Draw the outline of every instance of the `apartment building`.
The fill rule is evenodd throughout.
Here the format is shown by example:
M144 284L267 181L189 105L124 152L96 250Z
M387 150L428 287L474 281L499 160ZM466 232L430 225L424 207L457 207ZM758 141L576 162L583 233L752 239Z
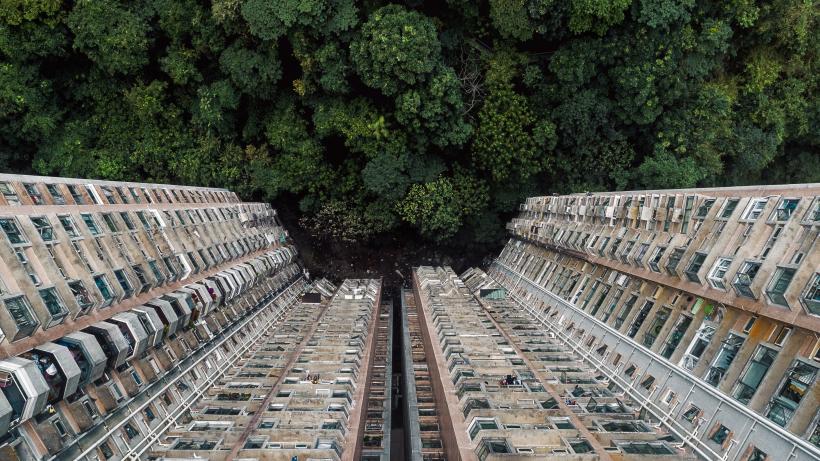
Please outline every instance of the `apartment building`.
M376 361L379 339L386 339L389 317L380 304L380 280L345 280L330 298L318 303L301 303L275 328L266 333L206 394L177 425L154 444L148 456L153 459L190 459L197 455L213 460L252 459L261 460L324 459L328 460L381 459L381 452L387 450L384 459L389 459L389 443L385 446L379 438L381 427L374 427L374 420L381 418L384 405L378 398L384 389L377 386L380 364Z
M223 372L219 365L235 358L247 343L281 320L304 289L305 281L274 210L267 204L240 202L235 194L222 189L11 175L0 176L0 286L0 459L122 459L139 455L140 444L150 443Z
M668 430L690 441L708 459L820 459L820 389L816 381L820 362L820 252L816 246L820 229L820 184L797 185L601 193L527 198L519 214L508 226L512 238L486 274L473 276L489 289L501 288L507 297L581 354L586 362L639 403Z
M413 288L419 307L418 317L427 354L432 386L441 420L440 432L445 454L424 459L498 460L557 459L589 460L604 459L695 459L694 453L683 441L653 421L642 418L641 408L607 379L583 361L579 354L540 326L531 315L505 297L481 296L481 285L472 281L477 271L466 273L470 287L449 268L419 267L414 271Z

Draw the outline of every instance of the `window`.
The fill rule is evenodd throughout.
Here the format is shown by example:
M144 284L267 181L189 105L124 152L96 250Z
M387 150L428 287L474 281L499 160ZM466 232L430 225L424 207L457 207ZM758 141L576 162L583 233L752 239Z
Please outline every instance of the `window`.
M32 223L38 232L44 242L49 242L54 240L54 235L53 228L48 220L45 216L38 217L30 217Z
M85 200L76 185L68 184L66 186L76 205L81 205L85 204Z
M95 236L100 234L100 231L93 217L90 213L82 213L81 216L88 229L91 234Z
M720 214L720 218L724 219L728 219L733 213L739 203L739 199L728 199L725 204Z
M796 359L786 375L779 390L775 395L770 403L767 417L778 425L784 427L788 424L807 391L813 383L817 372L817 368Z
M748 455L745 459L745 461L765 461L767 458L767 454L761 450L755 447L751 447Z
M734 333L729 333L726 338L722 342L721 347L714 359L711 366L707 372L705 379L710 385L717 386L731 365L737 353L744 342L745 338Z
M666 248L667 247L657 247L649 261L649 266L652 271L660 273L660 270L658 264Z
M676 269L686 249L680 248L676 248L669 257L669 258L665 267L668 273L673 276L678 276Z
M682 418L690 423L694 423L695 419L701 415L702 413L701 409L694 405L690 405L688 409L683 413Z
M719 258L708 275L708 279L711 286L718 289L726 289L724 278L732 262L732 258Z
M94 185L89 184L85 186L89 196L94 204L101 205L102 203L96 191L93 186Z
M136 276L140 286L139 291L140 293L144 293L146 291L151 288L151 287L147 278L144 270L142 266L138 264L132 266L132 270L133 270Z
M753 326L757 318L756 316L753 316L749 318L744 326L743 331L745 333L749 333Z
M777 352L773 349L763 346L759 346L755 352L746 369L738 381L733 390L732 394L735 399L744 404L748 404L777 356Z
M636 316L627 334L630 338L634 338L640 328L643 324L652 308L654 305L654 301L646 300L644 304Z
M704 219L714 204L716 200L714 199L706 199L698 208L695 217L698 219Z
M137 188L132 187L128 187L131 195L134 200L134 203L138 203L137 204L141 203L141 199L139 194L136 189Z
M127 228L132 231L136 229L136 228L133 222L127 212L119 212L120 215Z
M70 216L68 215L59 215L58 218L62 226L70 238L75 238L79 236L79 234Z
M689 280L696 283L700 283L698 273L702 267L707 255L704 253L696 253L693 257L688 266L685 272L686 275Z
M114 298L114 295L109 283L104 275L95 275L94 280L95 284L103 298L103 305L100 307L106 307L111 304Z
M671 309L662 306L655 315L651 325L644 334L643 345L648 348L651 348L671 314Z
M760 217L767 203L768 199L766 197L761 199L752 199L743 214L741 219L748 220L755 220Z
M722 445L727 442L731 435L731 431L726 427L721 424L718 424L717 427L709 438L712 441L720 445Z
M46 184L46 188L49 194L51 195L53 203L56 205L65 205L66 203L65 199L63 195L56 184Z
M797 207L799 203L799 199L782 199L773 214L771 219L780 222L789 220L794 211Z
M124 297L126 298L130 297L133 293L133 289L123 269L114 270L115 278L116 278L124 293Z
M104 213L102 216L104 221L106 224L111 233L119 232L119 229L111 213Z
M94 305L94 299L86 289L81 281L75 280L67 283L77 303L80 307L81 311L84 311L90 308Z
M52 318L49 327L59 323L68 315L68 311L63 302L57 293L55 288L52 287L39 290L40 296Z
M137 216L140 221L142 224L145 230L150 230L151 226L148 220L146 219L145 214L143 211L137 211Z
M116 204L116 201L111 187L107 186L100 186L101 191L102 190L107 202L110 204Z
M27 299L23 294L12 298L5 299L4 302L6 308L17 325L18 331L16 338L30 336L36 329L39 324L34 315L30 305Z
M470 439L474 440L478 433L482 430L492 430L500 428L497 423L494 419L490 418L475 418L472 423L469 430Z
M779 305L788 306L788 302L783 295L787 290L796 270L792 268L788 268L778 267L778 268L766 292L771 302Z
M23 186L26 192L29 196L35 205L41 205L45 203L40 192L37 188L35 184L28 183L24 183Z
M681 230L680 232L684 234L688 232L689 223L695 197L693 196L687 196L685 200L684 208L681 226Z
M20 205L21 203L17 195L12 186L8 183L4 182L0 182L0 191L9 205Z
M745 262L734 278L733 285L736 291L739 295L751 298L755 298L755 294L751 289L751 285L762 264L754 262Z
M801 299L808 312L814 315L820 315L820 273L816 273L810 279L802 296Z
M0 226L6 235L9 241L13 245L28 243L24 235L19 228L18 224L14 218L0 218Z

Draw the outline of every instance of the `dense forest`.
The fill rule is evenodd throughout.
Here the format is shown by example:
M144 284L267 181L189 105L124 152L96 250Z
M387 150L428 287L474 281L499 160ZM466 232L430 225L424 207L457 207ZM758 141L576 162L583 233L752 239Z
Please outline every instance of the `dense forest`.
M229 187L249 199L296 203L305 229L324 238L354 243L409 230L428 241L489 242L503 236L503 223L524 196L557 192L820 181L820 104L817 97L820 4L813 0L456 0L389 2L345 0L0 0L0 169L14 172Z

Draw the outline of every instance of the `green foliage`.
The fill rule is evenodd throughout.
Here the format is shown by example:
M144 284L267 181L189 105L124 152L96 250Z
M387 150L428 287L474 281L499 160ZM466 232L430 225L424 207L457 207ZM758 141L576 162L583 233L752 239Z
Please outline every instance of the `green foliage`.
M423 236L436 240L445 240L453 236L461 227L463 219L478 212L486 205L487 199L486 187L477 178L461 175L457 175L451 178L442 177L434 181L421 184L414 184L404 199L397 204L397 210L402 219L415 226Z
M148 63L148 24L143 18L115 0L79 0L68 16L67 23L74 35L73 47L89 57L103 70L109 73L133 73Z
M780 0L764 3L747 0L507 0L385 3L380 1L306 0L0 0L0 169L44 174L224 186L238 191L244 198L299 203L307 230L331 240L365 242L380 234L410 230L426 238L467 244L502 239L505 222L524 196L554 192L820 181L817 41L820 10L812 1Z
M394 95L402 89L424 82L440 60L440 45L435 28L430 18L416 12L407 10L397 5L390 5L374 11L363 25L357 37L351 44L351 58L357 72L364 83L379 90L386 95Z

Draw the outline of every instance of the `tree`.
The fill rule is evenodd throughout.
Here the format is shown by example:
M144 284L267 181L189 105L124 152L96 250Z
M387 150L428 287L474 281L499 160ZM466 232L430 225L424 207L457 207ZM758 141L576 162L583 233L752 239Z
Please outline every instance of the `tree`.
M399 5L389 5L374 11L363 25L358 35L351 44L351 59L358 74L365 84L380 91L386 95L394 95L403 89L424 82L441 60L441 48L434 25L430 19L420 13L409 11Z

